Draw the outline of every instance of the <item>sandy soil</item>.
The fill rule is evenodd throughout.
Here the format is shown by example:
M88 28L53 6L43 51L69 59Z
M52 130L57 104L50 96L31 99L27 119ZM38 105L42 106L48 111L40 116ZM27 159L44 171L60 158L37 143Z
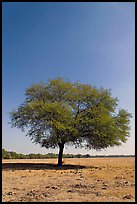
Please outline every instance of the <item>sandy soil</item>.
M78 158L74 158L72 159L63 159L63 167L61 168L56 166L57 159L33 160L2 160L2 201L5 202L115 202L135 202L135 158Z

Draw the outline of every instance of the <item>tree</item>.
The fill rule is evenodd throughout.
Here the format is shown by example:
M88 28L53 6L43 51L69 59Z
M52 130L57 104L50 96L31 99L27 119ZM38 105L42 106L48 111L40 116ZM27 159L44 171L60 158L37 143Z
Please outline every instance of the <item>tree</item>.
M109 147L118 146L127 141L129 134L130 127L129 126L131 115L131 113L123 109L118 109L118 99L111 96L111 89L97 88L87 84L83 84L76 82L72 83L61 78L55 78L57 79L50 80L46 83L42 82L33 85L26 89L25 94L25 99L24 103L10 113L10 121L11 127L16 127L24 131L27 129L27 134L35 144L39 144L43 147L48 148L54 148L59 147L58 164L60 167L62 164L62 158L64 145L73 145L76 147L82 147L99 150Z
M7 153L5 149L2 149L2 159L5 159Z
M12 157L11 152L8 152L4 149L2 149L2 159L12 159Z

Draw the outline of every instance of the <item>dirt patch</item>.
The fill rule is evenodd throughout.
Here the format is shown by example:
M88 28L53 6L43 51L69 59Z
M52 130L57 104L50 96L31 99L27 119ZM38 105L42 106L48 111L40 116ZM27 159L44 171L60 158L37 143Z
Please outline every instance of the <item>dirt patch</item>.
M81 158L78 159L74 158L72 159L63 159L63 166L59 167L56 165L57 161L56 159L34 160L2 160L2 201L5 202L131 202L135 202L135 158L89 158L85 159Z

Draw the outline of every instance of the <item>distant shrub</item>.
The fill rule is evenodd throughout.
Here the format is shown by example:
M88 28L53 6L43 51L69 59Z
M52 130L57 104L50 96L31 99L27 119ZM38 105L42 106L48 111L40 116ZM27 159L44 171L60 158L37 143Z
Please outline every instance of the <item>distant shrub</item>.
M34 154L32 153L27 155L27 154L25 155L21 153L19 154L15 152L11 151L7 151L4 149L2 149L2 159L43 159L58 158L58 154L53 153L49 153L42 155L44 154L37 153L39 154ZM100 157L98 158L107 157L133 157L136 155L107 155L109 156L102 155L98 155L92 156L89 154L81 155L83 154L75 154L77 155L71 154L65 154L64 153L63 158L95 158Z

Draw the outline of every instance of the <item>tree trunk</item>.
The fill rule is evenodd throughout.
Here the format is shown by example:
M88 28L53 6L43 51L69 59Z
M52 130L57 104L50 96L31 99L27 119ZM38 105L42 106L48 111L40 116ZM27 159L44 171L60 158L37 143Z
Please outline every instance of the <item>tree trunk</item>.
M62 158L63 154L64 144L60 143L59 144L59 149L58 162L58 166L62 166Z

